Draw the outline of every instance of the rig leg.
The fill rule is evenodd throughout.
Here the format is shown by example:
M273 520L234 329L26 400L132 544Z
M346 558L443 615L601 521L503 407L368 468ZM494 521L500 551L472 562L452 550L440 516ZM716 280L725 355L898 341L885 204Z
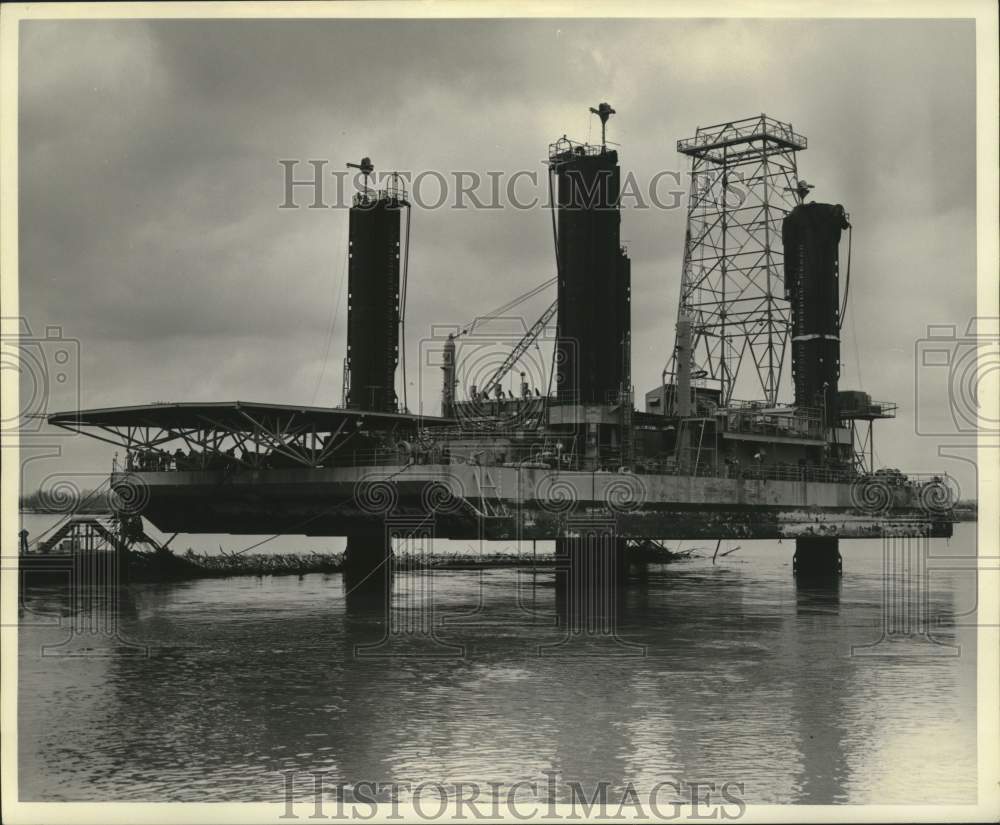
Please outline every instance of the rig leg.
M796 539L796 548L793 560L793 573L800 578L818 579L839 577L842 573L842 558L839 551L839 539L830 537L803 536Z
M577 537L556 539L556 604L560 620L571 633L586 633L598 635L611 634L617 630L623 601L622 590L625 583L625 541L611 532L596 530L583 532Z
M368 601L376 601L387 606L391 590L392 574L392 544L383 529L370 532L348 535L343 567L343 577L346 596L351 602Z

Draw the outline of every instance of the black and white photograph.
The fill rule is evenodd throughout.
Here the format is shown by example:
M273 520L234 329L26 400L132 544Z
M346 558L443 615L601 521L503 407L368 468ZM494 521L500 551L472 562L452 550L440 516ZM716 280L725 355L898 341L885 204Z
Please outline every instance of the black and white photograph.
M0 11L0 283L2 287L2 818L5 823L379 821L1000 821L1000 257L998 253L998 8L993 2L531 4L359 2L5 4Z

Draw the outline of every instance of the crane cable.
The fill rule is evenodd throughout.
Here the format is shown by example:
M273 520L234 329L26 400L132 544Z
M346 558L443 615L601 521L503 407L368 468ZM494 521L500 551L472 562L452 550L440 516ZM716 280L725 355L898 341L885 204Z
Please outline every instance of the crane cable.
M548 176L549 206L551 214L553 240L557 274L556 278L557 282L562 275L561 268L559 250L558 233L555 204L553 202L553 171L550 165L548 172ZM556 362L559 349L558 340L553 348L552 361L550 367L550 371L546 395L546 405L548 402L548 398L551 396L553 379L556 371Z
M343 292L343 288L349 254L345 246L343 262L337 293L336 302L330 320L324 352L322 367L314 391L311 403L314 405L324 379L336 326L336 321L339 314Z
M848 304L850 285L852 250L852 234L853 226L848 226L848 256L845 281L845 290L840 312L838 332L842 330L845 320ZM863 381L860 358L856 335L856 330L852 313L850 326L852 345L854 350L857 373L857 378L859 389L863 389Z
M399 311L401 360L403 392L403 409L408 412L407 392L405 321L406 299L407 291L411 220L411 207L407 202L406 207L406 234L402 272L402 281L400 291L400 307Z
M538 294L557 281L557 277L553 277L522 294L505 304L483 315L477 316L471 321L463 325L459 335L471 333L480 322L492 320Z
M555 211L553 207L552 212L552 221L556 260L557 275L516 297L505 304L483 315L476 317L462 326L455 338L471 333L482 322L492 320L538 294L559 281L559 254ZM549 199L551 209L553 190L551 170L548 175ZM553 350L553 364L550 370L548 392L551 392L552 377L554 372L554 362L557 350Z
M852 245L852 226L848 226L848 255L844 295L840 311L838 333L843 326L848 300L850 284L851 267Z

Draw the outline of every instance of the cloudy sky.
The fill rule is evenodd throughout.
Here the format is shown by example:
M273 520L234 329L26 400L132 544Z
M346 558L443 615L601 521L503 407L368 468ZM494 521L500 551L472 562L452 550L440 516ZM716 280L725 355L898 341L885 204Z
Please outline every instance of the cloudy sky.
M901 404L900 418L881 427L878 463L918 471L946 468L971 486L970 474L936 456L938 441L915 436L915 345L931 323L964 326L975 311L975 76L973 23L940 21L476 21L350 22L318 21L33 22L22 24L20 40L20 302L34 333L54 324L80 342L80 401L84 408L167 400L255 400L286 403L340 404L346 301L341 297L347 218L345 209L278 209L284 198L282 159L325 160L330 170L369 154L379 169L543 173L547 145L564 133L581 140L599 135L587 107L607 99L617 110L608 138L620 144L623 168L643 184L663 170L685 171L674 143L704 125L764 112L791 123L810 140L798 166L819 199L846 205L855 226L851 302L845 333L842 384ZM419 364L419 340L436 324L460 324L551 277L554 267L549 213L544 209L414 209L407 319L411 408L421 395L436 414L440 370ZM622 233L632 254L634 383L638 397L655 385L672 345L685 224L683 204L677 209L626 209ZM63 465L106 470L109 449L74 438L63 443ZM943 389L922 396L920 415L950 427L944 383L936 374L919 378ZM54 386L49 409L75 406L73 394ZM554 297L554 290L523 308L530 323Z

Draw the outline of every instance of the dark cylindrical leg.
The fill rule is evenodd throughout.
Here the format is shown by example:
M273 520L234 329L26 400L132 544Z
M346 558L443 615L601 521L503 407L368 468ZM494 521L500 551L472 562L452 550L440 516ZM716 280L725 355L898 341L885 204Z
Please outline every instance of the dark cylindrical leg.
M625 584L624 541L609 532L593 531L571 538L556 539L556 599L558 616L571 633L609 634L616 631L622 604L621 590Z
M343 577L346 596L350 602L373 601L386 605L390 594L392 569L392 545L383 529L366 533L348 535L343 567Z
M796 548L793 560L793 571L798 578L828 578L839 577L842 573L842 558L839 551L839 539L831 537L804 536L796 539Z

